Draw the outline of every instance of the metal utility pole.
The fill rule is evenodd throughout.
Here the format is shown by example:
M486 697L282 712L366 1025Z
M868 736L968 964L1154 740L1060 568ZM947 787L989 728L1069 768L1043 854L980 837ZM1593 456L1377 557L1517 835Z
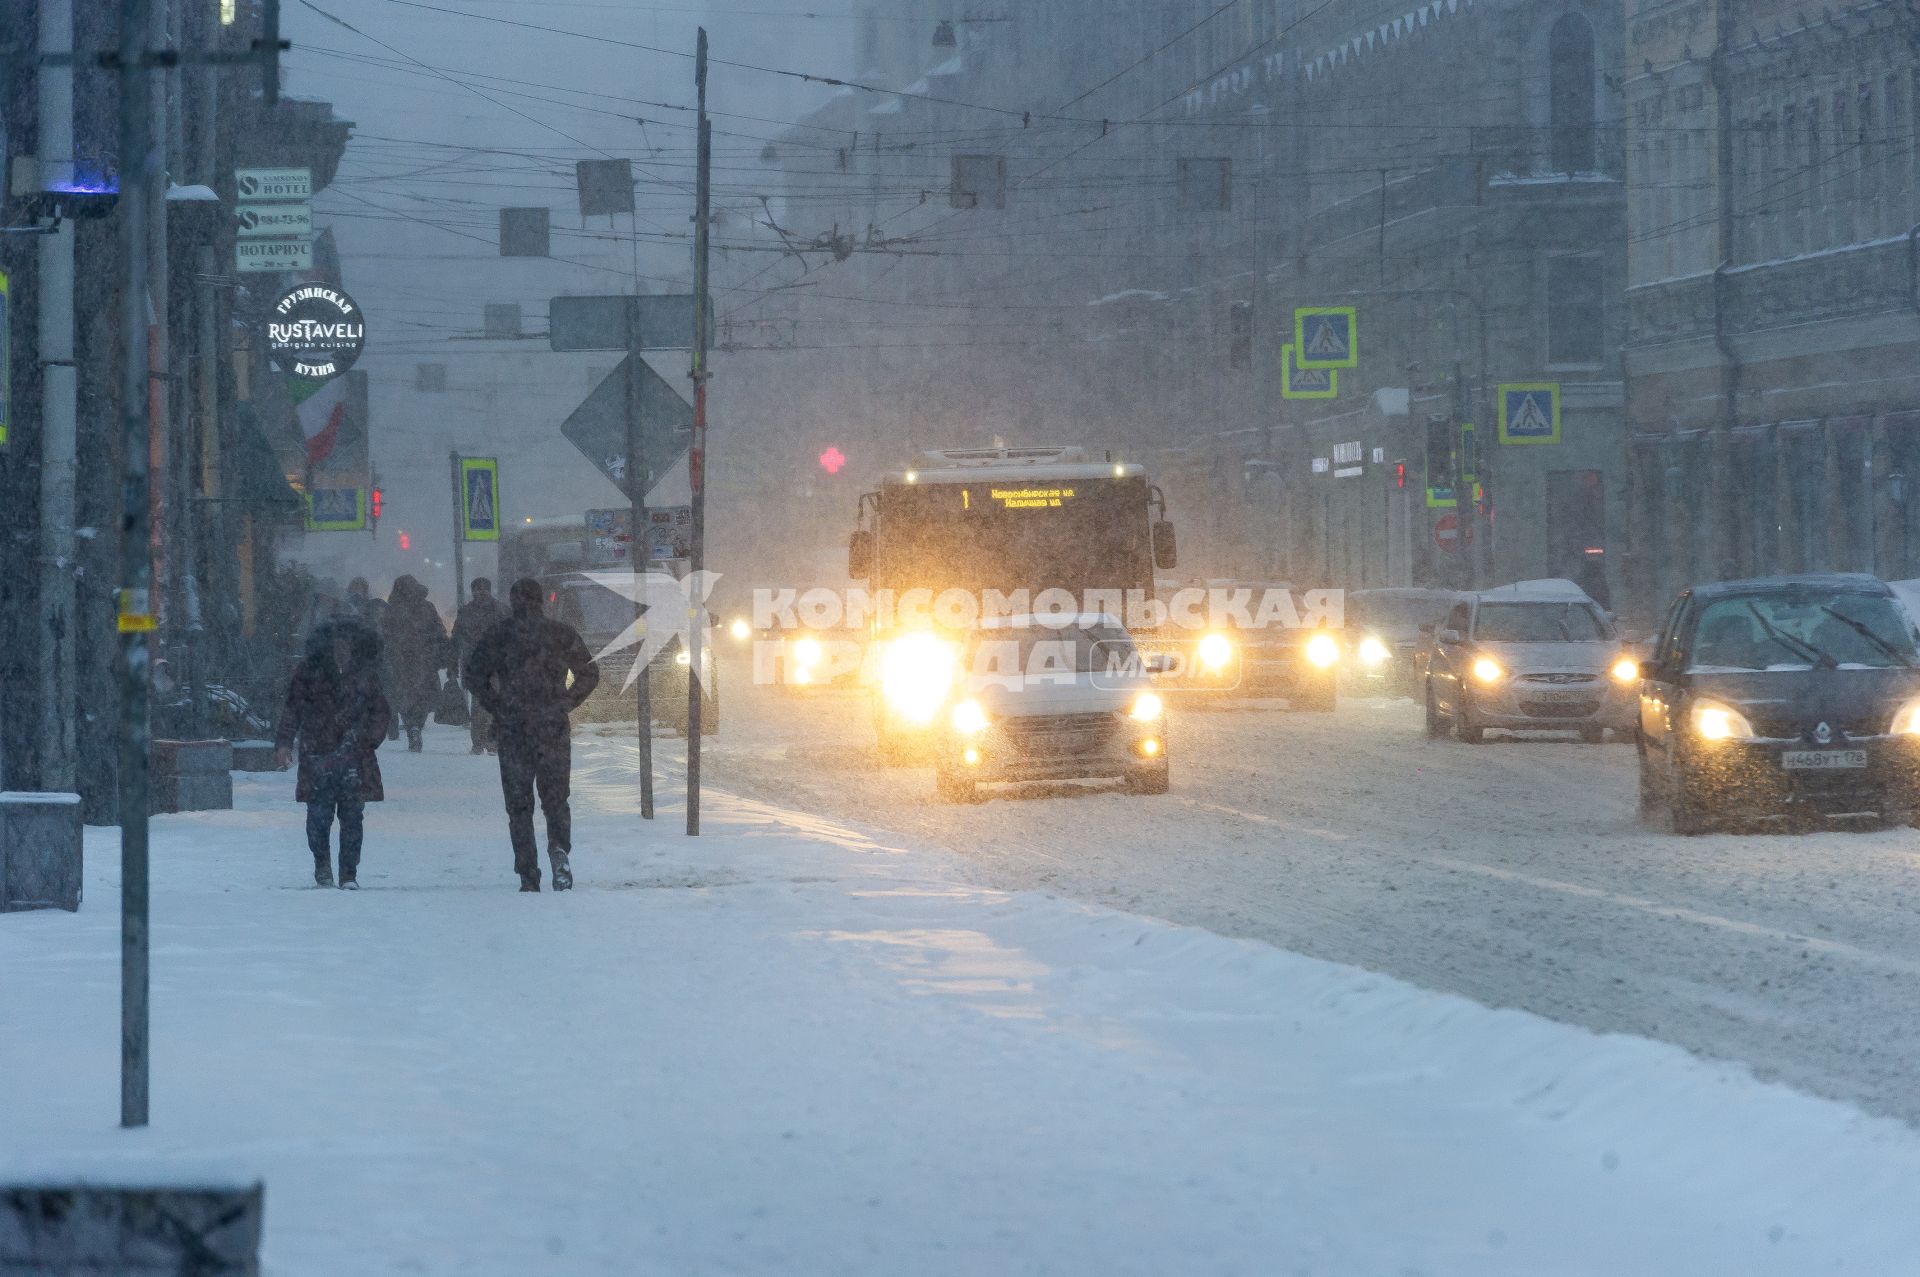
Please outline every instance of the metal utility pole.
M41 709L40 789L63 792L76 790L75 661L76 564L75 515L77 428L77 374L75 360L75 229L64 220L38 244L39 286L38 356L41 379L41 545L39 583L39 626ZM39 50L43 59L37 75L40 177L43 190L65 187L73 182L73 71L70 61L74 39L73 0L42 0L39 13Z
M119 213L122 262L120 403L122 460L121 582L116 623L121 639L122 704L119 791L122 863L122 1024L121 1125L146 1126L149 1106L148 841L149 636L155 627L149 488L149 346L148 342L150 191L163 166L152 128L150 77L146 56L151 0L121 0L118 55L120 186Z
M703 26L698 32L696 64L698 123L698 157L693 276L694 345L691 377L694 383L693 428L689 454L691 517L690 573L696 582L704 566L705 481L708 326L707 317L711 167L711 132L706 106L708 35ZM703 687L701 677L705 621L704 601L689 600L688 650L689 658L686 814L688 836L699 835Z
M453 562L455 577L454 599L453 606L456 613L465 599L464 545L465 541L464 496L461 457L457 450L450 451L452 506Z
M651 568L647 532L646 490L651 477L640 419L641 344L636 303L629 304L625 318L628 348L624 371L626 450L624 477L630 500L631 538L628 555L635 585L637 742L642 819L653 820L655 815L650 678L649 663L644 659L647 618L646 590L641 588L645 573Z

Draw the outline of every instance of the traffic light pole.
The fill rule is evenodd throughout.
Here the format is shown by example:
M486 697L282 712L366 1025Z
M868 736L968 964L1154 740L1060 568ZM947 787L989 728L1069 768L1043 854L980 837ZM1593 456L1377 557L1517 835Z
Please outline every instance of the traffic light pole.
M639 413L640 342L637 320L630 305L626 317L628 352L624 367L626 450L624 477L630 500L630 526L629 560L634 579L636 633L636 704L638 763L642 819L653 820L655 815L653 772L650 676L646 653L647 592L641 588L644 573L651 568L647 539L645 494L651 474L642 450L644 446Z
M689 454L691 513L690 572L696 583L704 566L705 485L708 328L709 217L711 178L711 132L706 106L708 32L703 27L698 30L696 65L698 160L693 264L694 334L692 377L694 383L693 428ZM699 835L703 691L701 675L705 628L704 600L688 599L688 637L687 834Z

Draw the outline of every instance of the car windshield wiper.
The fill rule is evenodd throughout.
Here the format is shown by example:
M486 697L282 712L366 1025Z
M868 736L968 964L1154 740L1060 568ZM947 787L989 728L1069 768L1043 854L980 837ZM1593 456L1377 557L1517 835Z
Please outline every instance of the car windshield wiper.
M1778 629L1757 607L1754 602L1748 601L1746 607L1767 634L1782 646L1791 650L1796 649L1827 669L1837 668L1839 662L1829 653L1808 641L1789 635Z
M1830 606L1822 604L1820 610L1847 625L1888 656L1904 667L1913 668L1913 662L1865 624L1857 619L1842 613Z

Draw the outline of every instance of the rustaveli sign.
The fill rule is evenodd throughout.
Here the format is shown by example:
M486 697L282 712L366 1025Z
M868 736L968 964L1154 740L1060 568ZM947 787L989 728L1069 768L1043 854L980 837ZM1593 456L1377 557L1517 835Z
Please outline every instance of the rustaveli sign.
M365 343L364 314L346 293L322 284L304 283L287 290L273 306L268 325L268 345L273 362L283 373L318 381L331 379L353 367Z

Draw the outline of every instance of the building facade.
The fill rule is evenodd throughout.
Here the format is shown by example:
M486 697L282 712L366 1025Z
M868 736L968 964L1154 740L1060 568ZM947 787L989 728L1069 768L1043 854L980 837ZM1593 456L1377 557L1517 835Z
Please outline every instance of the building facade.
M1920 18L1908 4L1866 0L1808 8L1785 3L1634 0L1628 14L1629 286L1628 369L1640 593L1653 603L1693 581L1783 571L1862 570L1897 579L1920 574L1911 484L1920 471L1920 204L1916 196L1916 112L1920 112Z

